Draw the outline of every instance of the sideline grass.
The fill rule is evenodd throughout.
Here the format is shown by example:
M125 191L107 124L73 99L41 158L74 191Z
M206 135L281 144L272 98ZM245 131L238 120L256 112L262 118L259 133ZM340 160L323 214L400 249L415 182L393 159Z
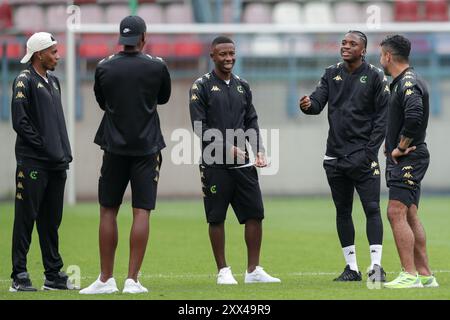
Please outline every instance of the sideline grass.
M427 234L430 261L441 287L436 289L387 290L368 290L365 281L358 283L335 283L330 281L343 270L344 264L335 228L334 208L330 198L265 199L266 216L262 249L261 264L270 273L282 279L282 284L243 285L243 275L246 265L246 252L242 229L230 209L226 226L226 248L228 261L240 285L228 287L220 287L215 284L215 266L210 246L201 201L158 201L156 213L152 213L149 245L142 269L141 282L150 289L150 294L131 296L121 294L83 297L76 292L65 292L9 293L10 254L13 217L13 203L0 203L0 299L163 299L168 300L211 299L215 300L244 299L252 300L283 299L450 299L450 231L450 198L440 197L424 197L421 204L420 215ZM66 207L60 233L60 246L66 269L70 265L79 265L81 272L81 287L88 286L99 274L98 245L98 225L99 217L97 204L86 203ZM129 204L124 204L119 213L119 243L116 259L115 276L120 290L126 277L128 263L128 239L132 216ZM382 200L384 230L383 266L388 273L388 279L393 279L399 271L400 265L389 224L385 216L386 201ZM356 242L358 263L363 273L369 264L369 251L365 233L365 218L359 202L355 199L354 219L357 237ZM43 272L36 230L28 259L28 268L35 286L39 288L43 285Z

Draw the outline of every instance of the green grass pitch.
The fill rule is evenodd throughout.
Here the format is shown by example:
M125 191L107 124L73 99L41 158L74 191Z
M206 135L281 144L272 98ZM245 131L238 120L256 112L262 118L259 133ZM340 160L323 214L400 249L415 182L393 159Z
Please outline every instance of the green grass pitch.
M11 264L10 257L13 216L13 203L0 203L0 300L23 299L152 299L174 300L207 299L219 300L242 299L254 300L341 299L450 299L450 197L423 197L419 212L427 234L430 263L440 284L440 288L399 290L369 289L365 281L358 283L336 283L331 280L340 273L345 265L336 232L334 207L330 198L265 198L266 215L261 258L261 264L270 273L282 279L282 284L243 284L243 276L246 266L246 250L243 235L243 227L238 224L233 212L229 211L226 226L226 245L227 259L239 283L237 286L216 286L215 281L215 265L211 250L201 201L158 201L156 211L152 213L149 245L141 272L141 282L150 290L149 294L132 296L120 294L95 296L83 296L75 292L9 293ZM85 287L95 280L99 273L98 242L99 205L92 203L65 207L63 222L60 231L60 247L66 268L71 265L79 266L81 273L81 286ZM123 289L123 283L127 274L129 247L128 241L132 215L130 205L125 203L119 212L119 244L116 257L115 274L119 289ZM388 273L388 280L393 279L401 269L390 227L386 217L386 199L382 204L384 228L383 266ZM359 267L364 273L369 263L369 251L365 233L365 219L359 200L355 197L354 214L357 256ZM28 259L28 268L35 286L39 288L43 285L43 272L37 235L35 231Z

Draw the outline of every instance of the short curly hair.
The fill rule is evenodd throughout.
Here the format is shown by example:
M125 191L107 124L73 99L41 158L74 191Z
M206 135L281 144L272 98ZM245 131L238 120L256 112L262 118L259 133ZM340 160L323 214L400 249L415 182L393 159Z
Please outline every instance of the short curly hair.
M398 60L406 62L409 61L409 57L411 49L411 42L405 37L401 35L395 34L397 35L391 35L386 37L380 44L381 47L383 47L394 56L396 56Z

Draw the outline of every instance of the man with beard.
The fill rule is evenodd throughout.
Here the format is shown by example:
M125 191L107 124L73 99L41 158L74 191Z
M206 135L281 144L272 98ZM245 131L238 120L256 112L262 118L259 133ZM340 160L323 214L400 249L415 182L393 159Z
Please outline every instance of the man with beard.
M31 243L33 227L36 221L45 272L44 290L61 290L74 289L67 276L62 270L63 264L59 251L59 241L58 230L62 220L65 183L67 176L66 172L72 159L71 151L67 133L61 100L61 89L59 81L50 71L54 71L59 59L57 43L51 34L44 32L39 32L32 35L27 42L27 53L20 62L29 64L14 81L11 109L13 127L17 134L15 149L17 163L16 178L15 213L12 246L12 261L13 267L11 292L24 291L35 291L26 268L28 251Z
M385 282L385 273L381 265L383 229L379 203L380 197L380 168L378 162L378 152L385 135L386 116L389 94L386 78L381 70L365 62L367 38L361 31L348 31L341 43L341 54L343 61L327 68L316 89L310 96L303 96L299 101L300 108L305 114L316 115L320 113L328 102L328 121L330 126L326 151L323 163L336 209L336 222L338 234L346 264L344 271L335 281L362 281L361 274L358 269L355 246L355 232L352 217L353 196L355 187L359 194L366 217L366 232L369 243L371 262L368 273L370 281Z
M400 35L394 35L386 38L380 44L381 48L380 63L383 67L386 74L394 79L390 86L392 91L389 106L387 132L385 146L387 160L386 179L389 190L388 216L403 269L398 277L383 286L391 288L437 287L439 286L429 267L426 249L426 241L425 232L418 216L418 210L421 188L421 182L425 175L429 164L430 158L425 139L429 113L429 96L426 84L409 64L409 56L412 45L408 39Z
M225 238L224 223L228 206L232 206L240 224L245 224L245 239L247 247L248 259L247 269L245 273L245 283L256 283L281 282L278 278L270 277L259 264L260 250L262 239L262 221L265 215L256 167L263 167L267 165L259 130L256 111L252 103L252 94L248 83L231 72L235 62L235 46L232 40L223 36L213 39L210 56L215 65L214 70L195 81L190 91L190 114L195 133L202 139L202 163L200 167L206 217L209 224L209 235L218 271L217 284L229 285L237 283L225 258ZM252 150L256 155L255 164L249 163L246 139L250 143ZM211 149L215 150L210 155L206 152ZM230 138L226 132L234 132Z

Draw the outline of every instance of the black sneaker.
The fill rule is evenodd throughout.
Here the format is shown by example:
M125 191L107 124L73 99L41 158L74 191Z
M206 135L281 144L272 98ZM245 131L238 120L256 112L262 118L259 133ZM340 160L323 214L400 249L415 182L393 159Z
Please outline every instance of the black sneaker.
M27 272L23 272L14 276L13 279L11 287L9 288L9 292L34 292L38 290L32 286L32 283Z
M368 272L368 281L373 282L386 282L386 273L383 268L379 265L375 264L373 268L373 269Z
M334 281L362 281L361 272L357 272L353 270L351 270L349 265L346 265L346 266L342 274L338 277L333 280Z
M59 272L55 278L51 280L47 279L47 276L44 283L44 284L42 288L44 290L73 290L75 289L74 285L70 282L68 277L66 273L64 272Z

